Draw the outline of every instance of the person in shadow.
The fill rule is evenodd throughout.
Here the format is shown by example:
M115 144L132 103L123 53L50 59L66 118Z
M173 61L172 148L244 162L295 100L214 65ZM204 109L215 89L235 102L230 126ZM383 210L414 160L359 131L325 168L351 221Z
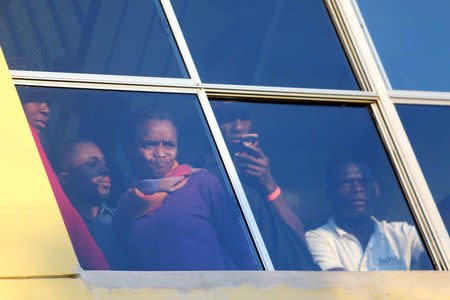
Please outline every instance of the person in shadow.
M270 162L259 143L259 135L255 132L249 111L236 108L232 103L214 103L215 112L223 135L242 183L244 190L274 266L278 270L318 270L317 266L313 261L306 244L303 223L293 211L286 200L282 189L275 180L272 174Z
M28 121L35 142L56 199L59 208L77 257L82 268L92 270L102 270L109 269L109 266L105 259L103 254L89 232L85 224L79 214L71 204L64 192L41 144L40 137L45 129L48 121L51 115L51 110L49 104L49 98L52 96L33 88L22 88L18 91L24 110L25 115Z
M313 257L322 270L335 271L405 270L410 270L420 265L420 268L430 268L421 240L414 226L412 226L405 222L388 222L384 220L379 220L373 216L372 209L373 205L380 202L379 198L380 192L378 184L365 164L351 159L338 159L330 162L327 172L327 192L329 199L332 203L334 214L325 225L306 233L306 238Z
M88 140L80 139L64 143L58 147L55 160L55 168L60 182L71 202L83 219L89 231L102 251L111 268L119 270L127 268L127 258L112 229L112 219L117 209L109 207L108 204L110 196L111 180L108 167L106 165L104 154L96 144Z

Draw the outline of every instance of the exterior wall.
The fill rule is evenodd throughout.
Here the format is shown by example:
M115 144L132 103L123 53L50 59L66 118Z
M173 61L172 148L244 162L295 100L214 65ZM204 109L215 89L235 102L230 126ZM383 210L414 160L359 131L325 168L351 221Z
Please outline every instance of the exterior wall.
M123 273L87 272L80 278L0 279L0 299L7 299L144 299L288 299L295 299L301 297L307 299L450 299L449 272L417 271L415 272L366 272L362 273L350 272L202 272L171 272Z
M29 278L27 279L0 279L0 298L3 299L71 299L76 300L91 299L95 299L85 284L81 279L63 278L45 278L37 279Z
M3 116L0 120L0 137L2 146L0 152L0 200L0 222L1 234L0 277L35 276L64 275L73 274L74 270L79 267L50 185L35 145L22 108L2 53L0 51L0 87L2 98L2 110Z
M300 297L315 299L450 299L450 273L433 271L391 272L171 272L126 272L84 271L80 269L34 143L4 58L1 52L0 57L0 87L3 113L0 119L0 138L2 142L0 149L0 225L2 229L0 255L0 299L149 299L246 299L250 298L269 299L291 299Z

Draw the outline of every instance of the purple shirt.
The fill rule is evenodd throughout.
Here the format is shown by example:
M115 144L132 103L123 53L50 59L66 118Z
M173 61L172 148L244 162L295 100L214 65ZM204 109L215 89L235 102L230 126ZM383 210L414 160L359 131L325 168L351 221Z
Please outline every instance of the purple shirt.
M192 175L185 186L169 194L163 202L161 207L151 215L142 217L135 220L125 219L122 214L117 220L121 229L119 233L127 245L129 255L132 262L130 269L137 270L227 270L242 269L253 270L258 268L253 257L241 225L241 217L234 200L226 197L221 185L216 177L205 171L200 171Z

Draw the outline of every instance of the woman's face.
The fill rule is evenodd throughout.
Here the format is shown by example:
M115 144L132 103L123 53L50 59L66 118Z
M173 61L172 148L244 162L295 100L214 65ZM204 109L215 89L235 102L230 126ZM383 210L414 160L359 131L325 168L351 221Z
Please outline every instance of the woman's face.
M175 128L171 121L165 120L150 119L137 127L137 158L138 167L142 175L151 178L163 178L169 174L174 164L177 154L177 133Z

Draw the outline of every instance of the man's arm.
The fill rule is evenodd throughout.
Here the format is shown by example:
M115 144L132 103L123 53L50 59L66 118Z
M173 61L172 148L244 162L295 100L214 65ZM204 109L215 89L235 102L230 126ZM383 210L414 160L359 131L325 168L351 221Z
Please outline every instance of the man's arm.
M306 242L304 229L303 225L301 221L288 204L283 195L283 193L280 194L280 195L270 202L275 206L275 207L282 218L297 234L304 242Z
M256 146L250 145L244 145L252 155L248 154L247 152L235 154L235 161L239 170L256 179L263 193L270 198L266 200L271 202L277 210L282 219L292 228L303 241L305 241L305 235L303 225L301 221L288 204L281 190L277 191L279 188L272 176L270 168L269 160L262 150ZM273 198L269 197L273 194Z

